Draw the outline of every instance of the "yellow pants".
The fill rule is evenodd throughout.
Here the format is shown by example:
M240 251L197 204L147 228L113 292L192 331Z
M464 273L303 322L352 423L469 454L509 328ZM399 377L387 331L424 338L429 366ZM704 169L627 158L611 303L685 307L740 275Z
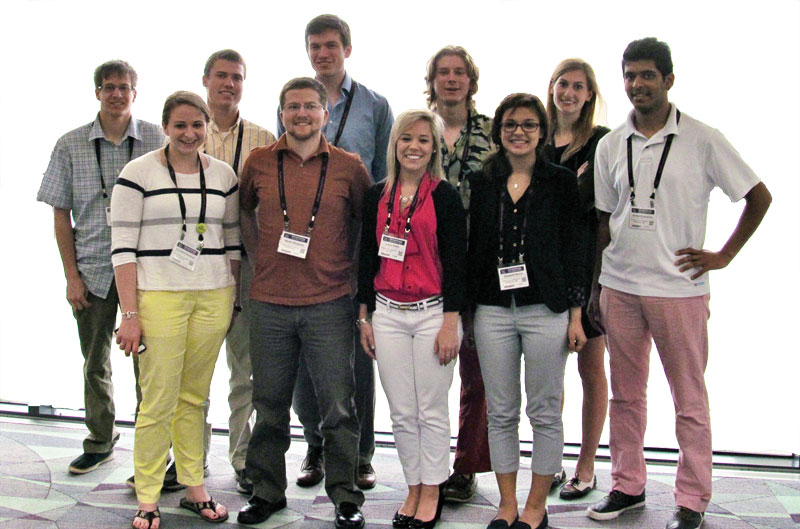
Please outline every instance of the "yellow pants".
M136 491L139 503L157 503L159 499L171 440L173 445L178 481L187 486L203 485L203 404L209 395L210 383L219 351L231 319L234 294L233 286L222 289L173 292L169 291L138 291L138 304L144 342L148 348L139 359L142 399L135 430L134 460Z

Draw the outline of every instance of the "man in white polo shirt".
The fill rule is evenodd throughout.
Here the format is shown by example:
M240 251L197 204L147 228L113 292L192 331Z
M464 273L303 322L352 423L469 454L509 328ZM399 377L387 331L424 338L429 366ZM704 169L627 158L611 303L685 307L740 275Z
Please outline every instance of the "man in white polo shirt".
M598 145L595 163L595 204L600 216L598 239L599 278L594 281L589 311L605 331L610 360L612 396L609 412L613 486L609 495L586 510L589 517L598 520L614 519L626 510L644 506L646 475L643 445L647 414L646 396L651 340L655 342L672 392L676 413L676 432L680 450L674 493L677 508L666 529L694 529L700 527L711 493L711 428L704 374L708 357L707 322L709 314L708 271L726 267L758 227L772 200L769 191L720 132L682 113L668 101L668 92L674 82L670 49L666 43L648 37L628 44L622 63L626 92L634 108L625 123L604 137ZM746 203L737 227L720 251L703 250L709 194L717 186L734 202L744 198Z

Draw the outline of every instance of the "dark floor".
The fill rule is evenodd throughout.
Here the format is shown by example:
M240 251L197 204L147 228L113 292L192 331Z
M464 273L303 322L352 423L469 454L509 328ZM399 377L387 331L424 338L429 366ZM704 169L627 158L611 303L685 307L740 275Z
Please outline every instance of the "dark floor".
M128 528L136 508L135 495L123 483L132 472L133 430L123 428L115 459L89 474L74 477L67 472L68 463L80 453L85 429L79 424L0 417L0 529L63 529ZM750 473L715 472L714 495L703 526L707 529L731 529L748 528L767 529L800 527L800 476ZM652 467L649 476L646 509L625 514L619 519L601 523L590 520L584 514L586 505L602 497L610 482L607 464L598 467L598 489L580 503L562 503L554 492L548 502L551 528L663 528L673 509L672 490L675 469L668 467ZM374 460L380 484L369 492L363 509L368 526L390 526L392 516L405 496L405 486L395 451L379 447ZM291 478L288 491L289 507L258 527L332 528L333 510L321 486L310 489L297 488ZM445 507L439 529L483 529L492 518L499 498L493 475L486 474L479 477L478 493L470 504ZM228 507L232 515L225 527L235 526L236 511L246 502L246 498L236 493L234 475L227 461L227 438L215 434L207 484L213 496ZM161 500L162 528L169 529L208 527L198 517L177 507L183 492L164 493ZM294 475L304 455L305 445L296 441L287 456L287 467L290 477ZM519 498L523 504L529 484L530 471L520 471ZM522 460L523 469L529 466L529 460Z

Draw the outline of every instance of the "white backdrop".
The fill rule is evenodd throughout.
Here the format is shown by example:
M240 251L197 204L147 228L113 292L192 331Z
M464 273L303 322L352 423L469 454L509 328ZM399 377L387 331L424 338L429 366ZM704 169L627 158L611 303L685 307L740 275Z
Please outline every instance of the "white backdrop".
M353 33L353 53L346 66L356 79L387 97L395 113L424 105L424 73L427 59L444 44L463 44L482 70L476 107L489 116L505 94L523 90L544 97L551 71L561 59L578 55L594 65L612 128L623 121L630 107L623 90L619 59L627 42L652 35L671 44L677 79L669 97L685 112L721 130L768 185L774 203L758 233L727 270L712 273L711 361L708 370L715 449L774 452L800 452L800 425L794 412L800 362L792 328L797 324L800 209L794 204L800 196L796 152L800 144L798 90L800 83L800 1L766 0L760 2L674 1L667 6L654 2L533 2L520 0L444 2L409 0L401 3L348 2L335 12L349 22ZM205 59L214 50L230 47L242 52L249 65L241 113L248 118L274 131L278 90L291 77L313 74L303 48L303 27L312 16L334 9L330 2L307 1L302 4L233 1L156 2L38 1L9 0L3 4L0 39L4 51L0 95L0 229L3 251L0 261L0 400L82 407L81 360L75 326L64 297L65 282L53 234L51 209L34 200L55 141L65 132L90 121L100 107L93 94L92 73L96 66L112 57L128 60L140 73L134 116L158 123L164 98L177 89L189 89L204 95L201 79ZM670 396L658 358L654 352L650 386L650 421L646 443L651 446L675 447ZM741 211L741 204L731 205L721 193L712 195L706 248L718 249L730 234ZM566 441L580 441L580 387L574 356L567 367ZM130 418L134 404L130 363L120 354L113 356L119 418ZM226 422L227 367L221 355L212 390L212 417L220 426ZM381 390L375 428L390 430L388 411ZM451 390L451 413L456 430L458 379ZM530 438L528 424L523 424L523 436Z

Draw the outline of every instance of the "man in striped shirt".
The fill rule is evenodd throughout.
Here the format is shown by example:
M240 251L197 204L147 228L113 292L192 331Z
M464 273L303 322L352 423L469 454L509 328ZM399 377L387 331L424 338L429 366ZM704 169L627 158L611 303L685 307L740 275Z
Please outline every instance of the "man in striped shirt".
M244 81L246 77L246 65L241 55L231 48L214 52L205 63L203 84L207 89L207 100L212 119L207 130L205 152L231 165L238 177L250 152L255 148L271 144L276 141L274 135L265 129L241 118L238 106L242 96ZM248 313L249 298L246 294L242 300L242 305L234 308L239 313L226 339L227 364L231 372L229 402L231 412L229 419L229 458L236 473L237 491L250 495L253 491L253 484L245 475L245 461L248 443L251 435L251 419L253 415ZM249 292L253 272L247 257L243 253L241 274L242 292ZM212 426L206 421L205 438L205 452L207 457Z

